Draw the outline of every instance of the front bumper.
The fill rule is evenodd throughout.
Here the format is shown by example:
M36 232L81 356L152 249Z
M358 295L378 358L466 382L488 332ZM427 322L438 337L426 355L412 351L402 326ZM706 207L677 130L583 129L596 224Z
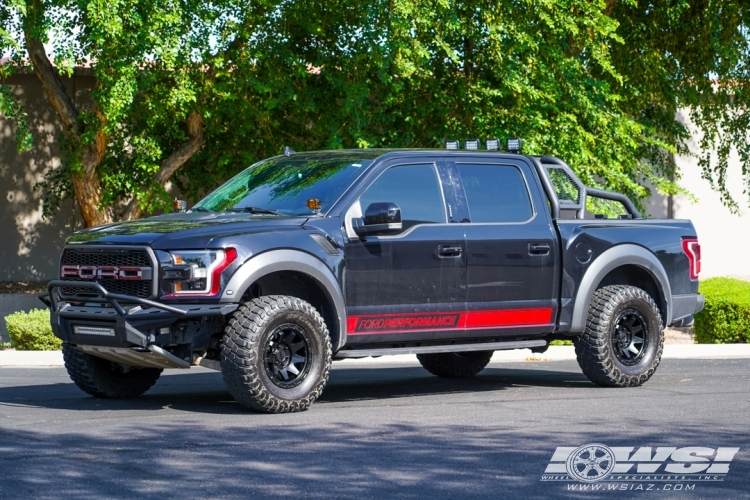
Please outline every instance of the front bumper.
M69 344L118 348L138 348L149 350L150 346L157 346L161 344L174 343L174 333L171 328L178 321L191 319L196 320L210 316L225 316L237 309L238 304L208 304L168 305L153 301L130 296L110 293L99 284L94 282L57 281L49 282L48 293L40 297L50 307L52 331L57 337ZM71 286L94 289L101 296L94 299L87 299L86 305L77 305L59 300L58 288ZM171 332L167 335L161 335L161 330L169 327ZM182 335L180 343L188 343L192 340Z

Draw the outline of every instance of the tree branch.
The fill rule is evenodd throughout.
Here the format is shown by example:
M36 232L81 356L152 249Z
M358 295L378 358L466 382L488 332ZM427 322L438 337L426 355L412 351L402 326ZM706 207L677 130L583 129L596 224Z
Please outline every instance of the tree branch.
M190 139L179 146L170 156L163 160L158 171L154 177L155 182L163 186L179 168L191 158L205 143L205 139L203 131L204 119L202 115L195 112L190 112L187 119L187 128ZM138 199L134 196L128 204L122 216L122 220L130 220L139 218L142 214L142 210Z
M29 28L25 26L24 32L27 49L35 72L52 106L55 110L67 134L77 139L80 132L78 120L78 113L70 96L67 92L55 69L49 59L44 48L42 41L31 37Z

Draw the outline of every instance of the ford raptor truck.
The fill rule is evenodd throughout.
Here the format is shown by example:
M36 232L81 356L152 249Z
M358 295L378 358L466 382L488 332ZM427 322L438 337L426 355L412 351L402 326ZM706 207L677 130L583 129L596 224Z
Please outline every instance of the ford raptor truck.
M98 398L121 398L142 395L157 381L163 369L202 366L221 371L229 392L244 408L273 413L305 411L323 392L333 360L413 353L425 369L439 377L473 377L486 366L495 350L528 348L541 353L553 339L572 339L582 372L596 385L614 387L640 386L654 374L662 356L664 326L684 323L703 307L703 297L697 293L701 250L691 221L644 219L625 195L584 186L565 162L555 157L520 155L520 141L509 141L503 153L495 139L479 150L479 141L447 143L454 149L416 150L348 150L284 153L247 168L186 211L76 231L67 241L61 256L59 274L42 298L50 307L53 332L62 340L65 367L78 388ZM608 209L592 214L594 201Z

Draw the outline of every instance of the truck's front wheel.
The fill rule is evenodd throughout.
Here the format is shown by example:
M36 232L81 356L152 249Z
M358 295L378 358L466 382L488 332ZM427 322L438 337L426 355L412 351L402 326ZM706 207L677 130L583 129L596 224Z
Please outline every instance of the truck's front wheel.
M313 306L299 298L284 296L263 296L243 304L233 315L226 326L221 348L221 365L224 380L230 393L239 403L247 408L268 413L285 413L305 410L319 397L328 379L331 365L332 349L328 331L322 318Z
M63 344L63 351L64 363L70 377L79 388L91 395L104 398L130 398L142 395L155 384L163 370L156 368L146 368L127 366L87 354L67 344Z
M620 387L639 386L646 382L654 373L660 362L664 341L662 319L658 308L651 296L643 290L634 286L612 285L597 290L593 296L584 333L574 341L577 360L584 374L594 383L610 387Z

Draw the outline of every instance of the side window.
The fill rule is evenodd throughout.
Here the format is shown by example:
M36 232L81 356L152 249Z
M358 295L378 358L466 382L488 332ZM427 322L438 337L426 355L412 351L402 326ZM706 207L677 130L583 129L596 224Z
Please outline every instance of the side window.
M476 223L498 223L521 222L528 220L533 213L528 191L521 172L517 167L506 165L478 164L456 164L463 184L469 207L471 222Z
M401 209L403 230L418 224L433 223L445 223L446 219L443 198L439 180L435 166L431 164L418 164L416 165L405 165L392 167L385 171L367 190L360 198L360 203L363 213L371 203L380 202L393 202Z

